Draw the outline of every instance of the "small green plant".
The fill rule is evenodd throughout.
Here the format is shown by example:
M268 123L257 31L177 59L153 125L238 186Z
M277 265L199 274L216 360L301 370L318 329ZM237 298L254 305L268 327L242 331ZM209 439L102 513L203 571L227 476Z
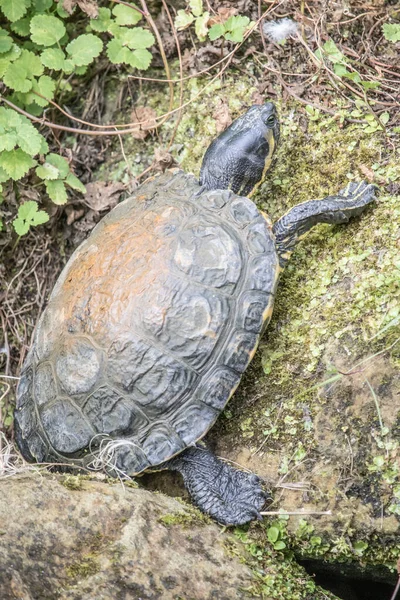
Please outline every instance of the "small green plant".
M243 41L245 33L252 24L248 17L238 15L229 17L225 22L213 24L208 33L210 40L213 41L221 37L229 41L236 43L240 43Z
M336 45L332 39L329 39L322 47L315 52L315 57L323 63L325 59L328 59L333 65L334 72L338 77L347 79L361 86L364 90L375 89L381 85L378 81L371 81L363 79L358 71L352 65Z
M186 10L178 10L175 21L175 25L178 31L184 30L194 23L196 35L200 41L205 41L207 35L212 42L222 37L226 40L235 43L241 43L246 32L253 24L248 17L237 15L232 15L223 21L213 23L214 18L210 19L210 13L203 10L203 4L202 0L189 0Z
M285 541L287 538L287 523L286 523L288 516L286 515L282 515L282 519L277 520L272 523L267 529L267 537L270 542L275 550L283 550L287 547Z
M386 40L390 41L394 43L400 41L400 24L384 24L382 27L383 34Z
M78 31L72 15L65 10L61 1L49 0L0 0L0 9L3 14L3 26L0 30L0 79L6 88L2 96L17 108L0 107L0 194L2 190L1 185L11 181L18 182L35 168L35 174L51 199L57 204L67 203L67 189L72 188L80 192L85 192L84 186L71 170L68 162L58 154L50 153L45 137L40 133L30 119L18 112L19 107L34 117L39 117L61 90L69 88L68 77L83 75L94 61L99 58L105 47L106 55L111 63L125 65L141 70L147 69L153 57L149 49L155 42L153 34L145 28L136 26L143 17L142 13L133 5L116 4L112 10L104 7L99 8L97 17L86 21L86 30L82 28L79 20ZM30 228L44 222L44 212L33 208L32 204L24 203L22 213L12 222L17 235L25 235ZM70 11L76 13L76 5Z
M30 230L31 226L35 226L46 222L50 219L48 215L44 210L39 210L37 202L33 201L27 201L20 206L18 210L18 216L13 222L14 229L19 236L25 235Z

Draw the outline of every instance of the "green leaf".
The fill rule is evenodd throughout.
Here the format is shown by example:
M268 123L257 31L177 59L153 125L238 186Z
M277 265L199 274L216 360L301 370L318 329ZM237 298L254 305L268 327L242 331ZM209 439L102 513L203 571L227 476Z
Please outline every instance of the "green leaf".
M39 165L36 169L36 172L37 176L44 180L53 180L58 179L60 174L58 169L54 166L47 162L46 161L43 165Z
M51 153L46 156L46 162L52 165L58 169L60 174L60 178L64 179L68 174L70 172L69 167L68 161L64 158L57 154Z
M267 533L268 540L272 543L278 542L277 541L279 537L280 533L280 532L279 528L272 526L268 528Z
M382 26L383 33L386 40L393 42L396 42L400 41L400 24L389 24L387 23Z
M25 14L30 3L25 0L0 0L0 7L3 13L9 21L14 22L22 18Z
M115 37L120 37L121 35L125 30L123 27L119 26L118 26L113 20L109 26L108 31L108 32Z
M48 99L52 99L55 91L56 83L52 78L46 75L42 75L38 80L37 85L37 89L34 90L39 92L43 96ZM47 102L40 98L35 98L35 102L42 106L47 104ZM45 104L42 103L45 102Z
M23 49L20 57L16 60L14 64L22 64L25 69L27 70L29 79L33 76L39 76L43 74L44 69L40 59L37 55L30 51Z
M75 65L72 59L68 58L66 58L64 62L64 64L63 71L67 74L68 74L72 73L75 69ZM61 85L67 85L62 82L61 81ZM73 90L72 89L71 85L69 91Z
M199 17L203 12L203 4L202 0L189 0L189 5L193 14L195 17Z
M224 35L225 31L225 29L224 24L220 23L217 23L212 26L209 31L208 34L210 40L213 41L219 38Z
M6 130L11 130L9 129L17 128L24 122L23 119L26 118L18 114L15 110L7 108L0 106L0 125L5 127Z
M140 49L132 51L128 51L128 55L126 60L124 61L131 66L140 70L146 70L149 66L151 62L152 58L152 54L148 50L144 49Z
M30 25L31 38L34 43L44 46L51 46L57 43L66 33L66 28L61 20L51 15L37 15L32 18Z
M360 540L361 541L356 541L353 545L353 549L357 555L361 556L368 547L368 543L364 541Z
M23 37L29 36L30 32L30 17L26 17L24 18L19 20L11 24L11 30L18 35L22 36Z
M49 220L49 216L44 210L38 210L38 204L34 201L27 201L18 208L18 217L12 222L16 233L21 236L29 232L30 227L45 223Z
M282 550L287 547L286 546L285 542L284 542L280 540L275 543L274 544L274 549L277 550Z
M106 53L111 63L116 64L126 63L129 64L129 57L131 53L128 48L123 46L122 41L114 37L107 45L107 49Z
M202 16L196 18L195 25L195 30L196 34L200 41L204 41L207 35L208 31L207 22L208 24L209 16L209 12L204 12Z
M12 180L19 180L36 164L29 154L20 149L17 149L9 151L3 151L0 155L0 166L8 175Z
M16 60L21 54L22 51L17 44L13 44L13 45L9 51L5 53L1 56L2 59L6 59L11 62Z
M47 142L43 136L41 134L41 146L39 152L39 154L43 155L48 153L49 152L49 148Z
M70 17L70 14L66 11L64 9L61 2L58 2L56 7L56 11L59 16L64 19ZM75 10L76 4L72 9L72 14Z
M184 10L178 10L177 15L174 22L177 31L181 31L185 29L190 26L193 22L194 20L194 16L190 13L189 13Z
M93 60L96 57L100 54L103 48L103 43L101 39L93 34L82 34L67 45L66 50L75 64L78 66L85 66L90 64Z
M345 58L344 56L337 47L335 43L332 39L330 39L323 45L323 49L328 58L334 63L336 63L345 62Z
M90 26L94 31L101 32L106 32L112 22L111 17L111 13L110 9L104 7L100 7L98 13L98 17L95 19L90 19ZM122 6L121 4L116 6Z
M64 182L60 180L53 180L45 181L46 190L48 194L55 204L60 205L65 204L68 198L65 187Z
M224 24L227 32L224 38L235 43L241 43L244 37L244 33L250 24L250 18L242 16L231 16Z
M123 30L119 38L124 45L132 49L143 49L147 48L151 46L155 43L155 39L153 35L148 31L140 27L136 27L132 29L127 29Z
M9 180L9 177L5 171L0 166L0 182L4 183L5 182Z
M1 133L0 136L0 151L6 150L9 151L13 149L17 143L17 136L15 133L11 132L9 133Z
M368 90L369 89L376 89L380 87L380 82L378 81L361 81L361 85L362 85L364 89Z
M70 173L69 173L65 181L70 187L74 189L83 193L86 193L86 189L84 185L74 174Z
M136 6L132 5L132 8L121 4L117 4L112 11L116 18L116 23L123 26L126 25L136 25L140 21L142 17L141 13L137 10L135 10Z
M10 37L9 36L8 32L3 29L0 29L0 53L2 54L10 50L13 44L12 38Z
M23 123L16 130L18 138L18 144L23 151L32 156L40 153L42 142L43 137L31 123Z
M25 93L29 91L32 87L32 81L27 78L28 74L27 69L23 65L15 63L10 63L4 74L3 80L6 85L10 88L16 91Z
M64 66L64 62L65 56L61 49L55 48L48 48L43 51L40 56L40 60L44 66L50 69L58 70L62 70Z
M51 8L53 4L53 0L33 0L32 3L34 7L36 13L42 13L46 11L50 8ZM29 4L30 2L30 0L29 0Z
M379 119L383 125L386 125L388 123L390 116L391 115L387 112L385 112L380 115Z
M1 57L0 58L0 75L1 79L4 75L4 74L11 63L10 61Z

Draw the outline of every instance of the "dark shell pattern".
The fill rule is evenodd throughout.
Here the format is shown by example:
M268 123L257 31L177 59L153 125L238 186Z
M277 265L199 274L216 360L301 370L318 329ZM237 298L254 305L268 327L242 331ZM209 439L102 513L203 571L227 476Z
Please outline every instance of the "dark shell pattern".
M212 425L236 388L256 349L261 333L271 314L279 269L273 234L269 223L249 199L237 196L229 190L202 192L194 177L180 171L163 175L148 181L131 197L120 204L99 223L90 236L75 252L62 272L36 330L33 345L23 369L19 386L16 416L22 434L35 460L66 461L84 456L92 440L105 435L128 442L120 447L117 461L120 468L132 475L160 464L202 437Z

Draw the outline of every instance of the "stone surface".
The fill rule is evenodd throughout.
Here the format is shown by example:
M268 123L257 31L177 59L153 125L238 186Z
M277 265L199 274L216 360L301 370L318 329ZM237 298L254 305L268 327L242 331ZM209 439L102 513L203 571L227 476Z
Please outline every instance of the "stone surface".
M253 597L244 590L254 583L252 571L240 561L243 551L231 536L222 532L217 525L202 521L198 513L185 508L175 500L143 490L69 476L33 475L28 474L0 481L0 596L2 600L120 600L181 600L242 600ZM226 548L228 543L231 549L229 553Z

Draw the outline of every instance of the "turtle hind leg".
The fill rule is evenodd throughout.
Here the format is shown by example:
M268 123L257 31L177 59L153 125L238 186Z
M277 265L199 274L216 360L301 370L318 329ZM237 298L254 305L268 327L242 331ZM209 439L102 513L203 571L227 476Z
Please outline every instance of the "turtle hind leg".
M361 183L350 183L336 195L326 197L322 200L313 200L302 203L292 208L274 224L273 229L276 240L276 245L281 268L285 266L290 257L296 243L315 225L319 223L341 224L346 223L353 217L361 214L367 205L374 201L377 187L373 184Z
M163 464L162 468L179 471L183 477L185 485L192 498L193 502L205 513L224 525L240 525L252 520L262 518L259 511L267 499L267 494L263 491L260 480L256 475L238 470L218 458L210 451L201 447L189 447L173 459Z

